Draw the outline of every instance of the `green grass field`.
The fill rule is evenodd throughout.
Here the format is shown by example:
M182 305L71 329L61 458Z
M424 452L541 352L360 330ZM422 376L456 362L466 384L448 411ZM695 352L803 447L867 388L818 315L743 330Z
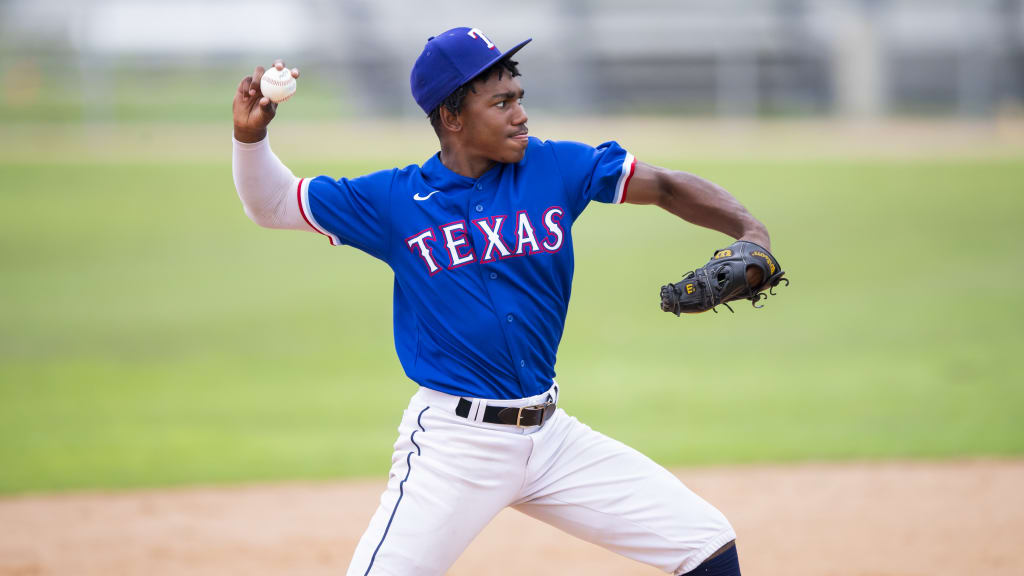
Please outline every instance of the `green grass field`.
M777 253L793 282L759 312L740 304L735 313L676 318L658 310L658 287L705 260L727 239L683 223L654 208L592 206L575 229L577 260L574 294L557 368L565 408L596 428L644 451L665 465L856 458L932 458L1024 454L1024 370L1015 357L1024 347L1024 238L1024 160L916 162L670 162L723 184L769 226ZM385 474L401 412L415 388L399 367L391 339L391 281L387 267L349 248L333 248L315 234L263 230L247 221L234 194L227 154L215 164L0 164L0 438L0 493ZM327 165L333 175L356 175L381 165ZM293 164L296 174L324 170L326 166Z

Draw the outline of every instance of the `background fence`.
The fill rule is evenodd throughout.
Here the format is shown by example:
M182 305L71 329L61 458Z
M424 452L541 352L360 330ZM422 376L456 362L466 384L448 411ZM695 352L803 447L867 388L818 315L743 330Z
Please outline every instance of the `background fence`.
M420 117L408 92L408 70L428 36L459 24L482 28L501 48L532 36L535 44L520 54L531 107L566 114L690 114L749 117L770 116L839 115L857 118L904 114L990 116L1019 110L1024 102L1024 0L632 0L524 0L498 7L469 0L411 1L244 1L6 0L0 3L0 72L4 78L0 112L2 120L131 120L141 118L208 121L224 114L209 104L218 80L282 56L308 73L303 87L307 105L317 117L383 116Z

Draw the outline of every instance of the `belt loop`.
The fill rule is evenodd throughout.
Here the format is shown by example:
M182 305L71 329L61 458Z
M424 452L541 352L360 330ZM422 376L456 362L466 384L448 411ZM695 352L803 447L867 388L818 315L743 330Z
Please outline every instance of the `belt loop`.
M478 422L482 422L486 407L486 402L481 399L473 399L470 408L469 418L473 421Z

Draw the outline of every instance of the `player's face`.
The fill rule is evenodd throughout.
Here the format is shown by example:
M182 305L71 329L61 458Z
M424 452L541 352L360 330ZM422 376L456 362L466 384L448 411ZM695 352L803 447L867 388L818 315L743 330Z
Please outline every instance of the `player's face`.
M521 161L527 146L527 116L522 104L524 91L518 80L505 71L500 79L495 71L485 82L477 82L464 101L462 113L464 126L463 141L468 151L497 162L514 163Z

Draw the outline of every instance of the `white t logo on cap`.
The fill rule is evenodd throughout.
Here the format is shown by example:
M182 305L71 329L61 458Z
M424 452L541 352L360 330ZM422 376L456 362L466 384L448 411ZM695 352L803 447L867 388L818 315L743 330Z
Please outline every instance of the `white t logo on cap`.
M467 32L467 35L475 39L482 39L486 44L488 49L495 49L495 44L490 41L484 34L482 31L476 28L473 28Z

